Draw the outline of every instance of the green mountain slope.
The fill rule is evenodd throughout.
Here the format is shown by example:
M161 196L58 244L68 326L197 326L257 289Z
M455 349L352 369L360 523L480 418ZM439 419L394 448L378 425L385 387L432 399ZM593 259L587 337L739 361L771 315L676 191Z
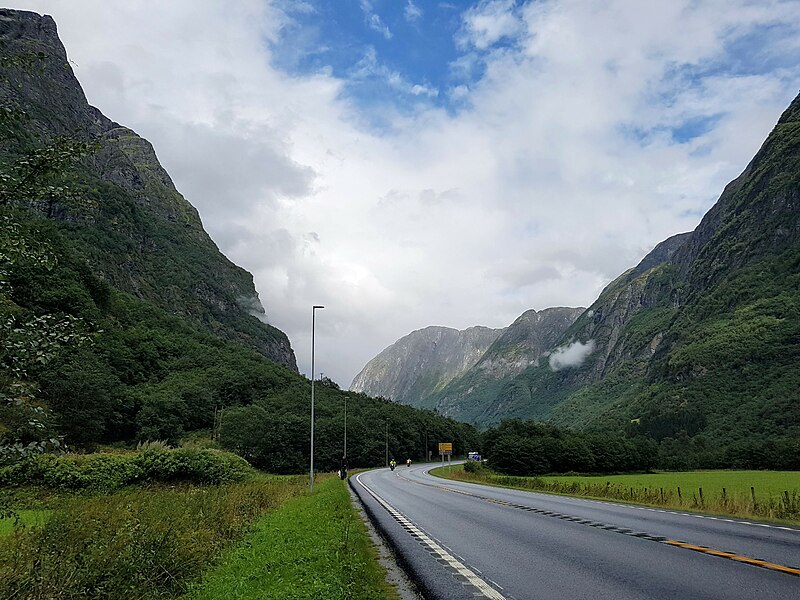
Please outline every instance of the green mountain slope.
M431 326L408 334L384 350L371 360L353 380L350 390L387 398L399 403L432 409L436 403L431 398L451 381L473 366L503 331L484 327L472 327L462 331L444 327Z
M33 13L1 9L0 14L0 56L5 57L0 68L0 104L23 115L18 119L7 120L0 152L0 161L8 167L38 149L64 138L98 144L68 175L73 194L56 191L47 198L13 197L15 204L22 203L63 224L76 250L99 277L115 287L193 321L218 336L243 343L279 363L296 370L295 356L284 333L258 319L265 319L250 274L227 260L204 231L198 213L177 191L158 161L151 145L129 129L116 124L89 105L71 69L52 18Z
M583 312L584 308L553 307L541 311L529 310L518 317L487 350L477 363L464 373L453 380L433 397L437 411L448 416L469 422L484 422L487 405L494 399L504 395L503 390L520 373L531 366L546 362L548 354L567 330ZM507 411L507 407L499 410ZM515 398L512 391L511 398Z
M624 427L645 433L659 440L691 447L696 460L705 464L730 462L731 457L779 446L782 441L796 439L800 429L800 244L800 96L793 101L744 173L729 185L695 231L666 241L671 248L658 247L641 265L613 282L565 335L560 344L591 344L592 350L581 364L555 371L547 364L528 369L496 397L484 422L492 422L509 415L541 417L571 427Z
M73 448L151 440L179 441L194 437L237 451L258 466L278 472L303 472L309 463L310 382L299 374L286 336L249 313L260 314L250 275L226 260L203 230L196 211L176 192L148 142L102 116L88 104L70 69L51 18L0 8L0 230L0 466L66 444ZM425 442L452 441L460 453L477 443L475 429L428 412L340 390L330 381L317 385L316 463L321 470L335 469L341 454L345 402L348 407L348 452L352 467L383 464L387 440L391 455L418 460L425 455Z

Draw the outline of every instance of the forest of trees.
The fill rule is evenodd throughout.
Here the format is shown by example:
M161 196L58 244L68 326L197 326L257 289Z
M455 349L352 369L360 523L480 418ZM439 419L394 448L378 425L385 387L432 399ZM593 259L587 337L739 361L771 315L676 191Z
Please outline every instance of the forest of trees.
M5 446L15 443L23 447L46 440L58 440L74 449L91 449L99 445L154 440L175 444L193 432L218 439L223 446L237 451L255 465L274 472L301 472L307 468L309 455L310 381L236 343L220 340L180 318L111 287L99 280L76 254L57 225L32 212L2 207L0 216L14 223L14 237L34 250L5 264L8 285L3 310L7 324L0 349L0 386L6 399L0 408ZM319 469L334 469L343 451L345 398L348 404L348 452L352 466L381 465L385 458L387 426L390 456L418 460L425 456L425 439L432 449L440 441L453 441L459 453L479 444L475 428L424 411L340 390L332 381L324 380L316 385L316 452ZM31 414L37 416L34 428L29 426ZM39 260L43 252L53 260Z
M625 431L614 429L583 431L561 429L549 424L530 421L506 420L482 433L482 449L490 467L499 472L512 475L540 475L548 473L600 473L645 472L655 469L670 470L683 470L713 468L800 470L800 440L783 438L753 437L722 443L716 443L699 434L690 437L685 431L681 431L674 437L664 437L658 440L642 431L639 423L631 423Z

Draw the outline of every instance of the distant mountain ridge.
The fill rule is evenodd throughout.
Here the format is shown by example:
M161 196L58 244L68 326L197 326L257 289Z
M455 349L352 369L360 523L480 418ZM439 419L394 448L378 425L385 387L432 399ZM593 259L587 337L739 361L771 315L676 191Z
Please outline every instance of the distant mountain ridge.
M551 308L540 311L528 310L505 329L490 329L483 327L473 327L462 331L434 326L416 331L402 338L372 359L354 379L351 390L380 395L398 402L426 408L434 408L441 413L462 420L469 420L470 413L466 409L467 404L475 405L473 398L485 393L484 387L494 388L502 381L521 372L540 358L583 311L583 308Z
M552 307L540 311L528 310L516 319L490 347L474 366L443 388L435 397L435 408L442 414L468 422L479 421L487 399L492 398L505 383L532 365L537 365L553 351L564 333L584 311L584 308Z
M427 400L436 392L476 363L493 342L500 336L503 330L477 326L460 331L452 328L436 326L431 326L410 333L385 349L369 362L353 380L349 390L387 398L400 403L429 408Z
M443 413L484 427L509 418L539 419L574 428L611 428L650 437L660 444L661 463L678 468L697 466L769 465L792 464L791 456L800 456L800 231L800 95L793 100L743 173L729 184L693 232L674 235L656 246L640 263L610 283L591 306L575 318L540 357L498 379L493 371L492 348L476 365L443 388L429 401ZM512 331L510 327L491 348L504 346Z

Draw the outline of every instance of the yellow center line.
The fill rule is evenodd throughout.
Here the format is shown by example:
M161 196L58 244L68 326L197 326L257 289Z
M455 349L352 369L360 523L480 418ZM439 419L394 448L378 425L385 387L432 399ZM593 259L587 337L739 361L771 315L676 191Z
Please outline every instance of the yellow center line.
M800 569L748 557L729 552L720 551L709 548L675 540L665 540L663 543L711 555L725 558L748 564L749 564L798 576L800 576Z
M660 538L656 541L670 545L740 562L797 576L800 576L800 568L796 568L769 562L740 555L734 553L717 550L703 546L696 545L674 540ZM478 499L502 505L513 506L513 504L507 501L481 496L470 492L444 486L416 482L406 479L406 481L437 488L444 491L453 492L474 497Z

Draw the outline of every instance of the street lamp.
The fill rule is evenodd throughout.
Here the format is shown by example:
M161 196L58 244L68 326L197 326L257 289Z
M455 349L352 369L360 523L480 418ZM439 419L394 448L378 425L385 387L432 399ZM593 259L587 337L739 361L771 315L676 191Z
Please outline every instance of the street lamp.
M347 395L345 392L344 397L344 451L343 455L345 459L347 456Z
M311 431L310 454L310 492L313 492L314 474L314 414L314 402L315 366L315 313L317 309L322 309L325 307L317 304L312 307L312 346L311 369Z

